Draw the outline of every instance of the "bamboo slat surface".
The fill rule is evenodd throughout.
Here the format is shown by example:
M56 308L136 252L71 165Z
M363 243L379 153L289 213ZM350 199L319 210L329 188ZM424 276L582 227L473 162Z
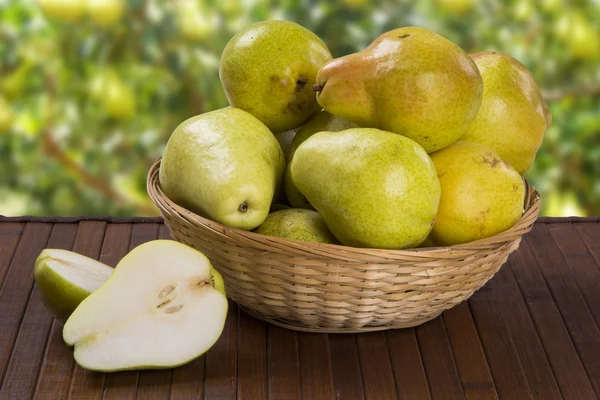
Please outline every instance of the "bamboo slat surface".
M62 323L53 319L43 306L33 279L33 262L43 248L52 247L73 250L114 266L130 249L149 240L170 237L160 219L46 218L0 218L0 399L273 399L366 399L595 399L600 397L600 218L540 219L499 272L468 300L445 312L439 317L418 327L356 334L305 333L288 330L257 320L232 303L223 335L211 350L191 363L172 370L134 371L107 374L85 371L74 363L71 350L61 340Z

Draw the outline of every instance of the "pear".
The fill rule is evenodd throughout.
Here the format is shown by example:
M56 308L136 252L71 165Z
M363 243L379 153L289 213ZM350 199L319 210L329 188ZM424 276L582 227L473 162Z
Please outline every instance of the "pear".
M460 139L484 144L495 151L505 160L523 174L530 168L534 161L537 152L542 143L544 134L552 119L550 111L532 74L524 65L512 57L502 53L488 51L471 55L479 69L483 79L484 87L482 104L476 117L466 134Z
M355 123L362 127L370 127L401 134L415 141L429 153L444 148L457 140L466 132L476 115L481 103L483 88L482 79L476 65L466 52L443 36L425 29L416 27L406 27L390 31L380 36L363 51L330 61L319 71L315 88L319 104L330 113Z
M284 178L284 187L287 200L294 208L303 208L312 209L312 206L308 203L306 199L297 189L292 181L290 169L290 161L299 145L315 133L325 131L335 132L351 128L355 128L359 126L331 114L323 110L316 114L304 125L300 128L291 143L288 154L288 162Z
M228 307L222 278L203 254L188 246L171 240L154 240L136 247L121 260L106 283L82 302L68 319L63 327L63 338L66 344L74 347L74 358L82 368L99 371L115 371L132 369L165 368L182 365L205 353L217 340L221 334L225 323Z
M290 208L271 213L261 225L256 230L256 232L265 235L279 237L297 241L328 243L333 244L338 243L337 239L329 231L325 222L321 215L316 211L304 209L296 209Z
M206 217L235 228L250 230L260 225L267 216L275 194L280 190L285 165L283 152L273 134L257 119L250 114L240 109L228 107L190 118L179 125L169 139L164 152L159 173L160 185L166 196L176 203Z
M236 34L226 46L222 53L219 74L225 93L232 107L244 109L256 117L274 132L281 132L299 127L315 113L320 110L312 87L316 82L316 76L319 69L333 57L324 43L314 34L296 23L288 21L272 20L254 24Z
M524 183L518 171L505 161L494 151L482 144L464 141L460 141L431 155L438 174L441 186L441 197L437 217L431 235L435 243L443 246L465 243L495 235L510 228L522 217L525 194Z
M371 128L355 128L337 132L322 132L314 134L298 147L291 162L292 179L300 191L323 217L330 230L341 243L348 246L396 249L413 247L421 243L430 232L435 219L440 197L440 185L433 163L422 147L412 140L400 135Z
M42 251L36 260L34 270L34 275L37 289L46 308L58 319L67 319L80 303L93 292L99 288L112 274L113 268L96 260L68 250L48 248Z

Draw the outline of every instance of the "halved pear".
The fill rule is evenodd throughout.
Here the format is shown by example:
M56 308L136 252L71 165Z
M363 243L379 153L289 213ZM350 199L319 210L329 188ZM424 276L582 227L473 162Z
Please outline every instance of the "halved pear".
M60 249L44 249L35 261L34 274L37 287L43 302L50 312L60 319L67 319L80 303L93 292L99 288L112 274L113 268L96 260L71 251Z
M136 247L119 262L111 276L103 286L84 300L68 319L63 329L63 339L67 345L74 346L74 358L82 368L106 372L133 369L169 368L184 364L207 352L220 336L226 320L228 304L221 275L213 268L209 260L200 252L183 244L170 240L154 240Z

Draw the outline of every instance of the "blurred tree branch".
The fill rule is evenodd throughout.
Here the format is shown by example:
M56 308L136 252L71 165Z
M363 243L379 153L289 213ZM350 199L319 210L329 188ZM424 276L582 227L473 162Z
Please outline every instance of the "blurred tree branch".
M96 177L86 170L79 164L70 158L60 147L53 138L51 132L45 129L42 133L44 150L46 154L52 157L62 165L79 177L84 183L100 192L107 197L122 205L131 204L117 192L105 181ZM154 215L155 211L151 208L143 204L134 204L135 210L145 215Z
M580 87L572 88L568 88L549 90L543 90L542 94L545 100L549 102L560 100L566 97L574 96L589 95L600 95L600 84L595 86Z
M46 154L53 158L68 170L76 175L87 185L95 189L108 198L121 205L132 205L136 211L144 215L155 215L156 211L144 204L133 204L120 194L113 189L106 181L95 176L88 171L81 165L68 156L54 139L52 134L48 127L52 126L52 113L50 109L56 96L56 87L53 77L46 73L45 79L45 83L48 95L48 105L49 109L47 113L46 124L47 128L42 131L43 150Z

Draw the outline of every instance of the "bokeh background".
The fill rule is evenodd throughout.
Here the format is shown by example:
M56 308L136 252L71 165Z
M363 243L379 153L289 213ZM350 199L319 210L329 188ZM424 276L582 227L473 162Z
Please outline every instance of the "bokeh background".
M157 210L146 196L145 177L150 164L160 156L171 132L181 121L197 114L228 105L219 81L218 68L221 51L234 33L254 22L271 19L294 20L319 35L336 57L360 50L383 32L401 26L416 25L435 30L471 52L487 50L503 51L521 60L535 75L551 108L553 119L533 168L525 176L543 195L543 215L600 215L600 2L596 0L547 0L501 1L450 0L392 1L346 0L339 1L195 0L0 0L0 215L157 215Z

